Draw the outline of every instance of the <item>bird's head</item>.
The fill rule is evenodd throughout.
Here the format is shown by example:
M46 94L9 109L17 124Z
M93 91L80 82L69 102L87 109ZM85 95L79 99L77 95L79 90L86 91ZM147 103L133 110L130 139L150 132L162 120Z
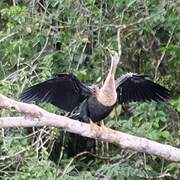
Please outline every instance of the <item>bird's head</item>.
M106 48L109 53L111 57L111 62L116 65L119 63L120 59L120 54L119 56L118 52L115 51L108 48Z

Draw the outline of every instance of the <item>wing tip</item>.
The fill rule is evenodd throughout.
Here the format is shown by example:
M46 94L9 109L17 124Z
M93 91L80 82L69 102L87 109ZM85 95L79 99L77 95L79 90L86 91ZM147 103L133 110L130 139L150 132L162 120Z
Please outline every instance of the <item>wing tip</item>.
M121 87L121 92L118 99L119 103L134 102L138 102L136 101L143 102L149 102L153 101L158 102L166 102L171 96L171 91L166 88L150 80L146 79L143 79L147 76L137 74L133 74L129 73L126 77L128 78L124 80L123 83L119 84ZM118 88L118 92L120 90L119 86ZM131 75L133 76L130 77L130 74ZM126 88L129 87L128 89Z

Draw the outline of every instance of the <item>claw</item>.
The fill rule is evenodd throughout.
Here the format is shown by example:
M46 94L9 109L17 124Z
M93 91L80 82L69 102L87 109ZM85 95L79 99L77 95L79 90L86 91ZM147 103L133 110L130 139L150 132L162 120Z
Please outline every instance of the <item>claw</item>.
M102 129L102 130L107 131L111 131L111 129L105 126L103 119L100 123L100 125Z
M99 128L100 127L96 124L90 119L89 122L90 120L90 125L92 129L98 130Z

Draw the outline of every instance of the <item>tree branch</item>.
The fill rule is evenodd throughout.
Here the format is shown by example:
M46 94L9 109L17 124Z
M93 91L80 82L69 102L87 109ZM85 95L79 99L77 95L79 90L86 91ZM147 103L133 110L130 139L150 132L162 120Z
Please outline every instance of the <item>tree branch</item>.
M113 130L108 128L104 129L100 127L92 127L91 125L74 120L67 117L61 116L51 113L50 113L35 105L19 102L8 98L0 94L0 108L8 109L9 110L14 111L25 114L25 116L17 117L0 117L0 128L17 127L40 127L45 126L62 128L66 131L78 134L89 138L98 139L118 145L122 147L122 148L126 148L134 150L140 152L142 152L161 157L167 160L170 160L176 162L180 162L180 149L172 146L163 144L149 140L145 138L138 137L124 133Z

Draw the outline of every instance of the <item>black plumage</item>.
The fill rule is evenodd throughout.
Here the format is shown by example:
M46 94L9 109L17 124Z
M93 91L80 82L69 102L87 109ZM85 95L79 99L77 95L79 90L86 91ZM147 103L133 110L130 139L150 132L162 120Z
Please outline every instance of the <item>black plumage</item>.
M170 94L168 90L160 85L149 80L145 76L131 73L127 73L116 80L114 78L117 66L119 62L119 55L115 52L111 52L111 66L109 72L103 85L101 88L95 87L94 88L87 86L82 83L72 74L60 74L56 77L52 79L35 85L29 88L23 92L20 96L20 100L26 102L33 101L38 103L46 101L66 111L71 112L69 117L87 123L91 120L94 122L98 122L106 118L116 105L128 102L137 101L164 101L169 98ZM71 138L72 142L69 142L68 147L68 152L70 152L70 156L72 156L83 151L90 151L94 149L95 141L88 138L81 137L78 135L70 133Z
M124 75L123 75L119 78L116 80L116 84L118 99L118 103L134 102L151 101L153 100L157 102L160 101L164 101L169 98L170 94L169 90L156 83L155 83L152 81L147 79L146 76L132 73L128 73Z
M85 99L89 96L91 95L91 90L80 82L73 74L59 74L53 79L51 79L33 86L24 91L20 96L20 99L24 101L25 102L34 101L38 103L41 102L45 101L50 103L66 111L71 111L77 106Z
M72 74L60 74L53 79L43 82L31 87L25 91L20 95L20 99L25 102L33 101L38 102L46 101L66 111L70 112L79 106L79 115L75 117L80 120L84 122L89 122L89 118L90 119L95 122L103 120L112 110L115 105L134 101L163 101L169 97L169 90L168 90L160 85L149 80L144 77L146 76L130 73L126 73L128 74L123 75L115 81L116 85L117 97L117 101L111 106L106 106L102 104L97 100L96 95L96 90L87 86L83 84Z

